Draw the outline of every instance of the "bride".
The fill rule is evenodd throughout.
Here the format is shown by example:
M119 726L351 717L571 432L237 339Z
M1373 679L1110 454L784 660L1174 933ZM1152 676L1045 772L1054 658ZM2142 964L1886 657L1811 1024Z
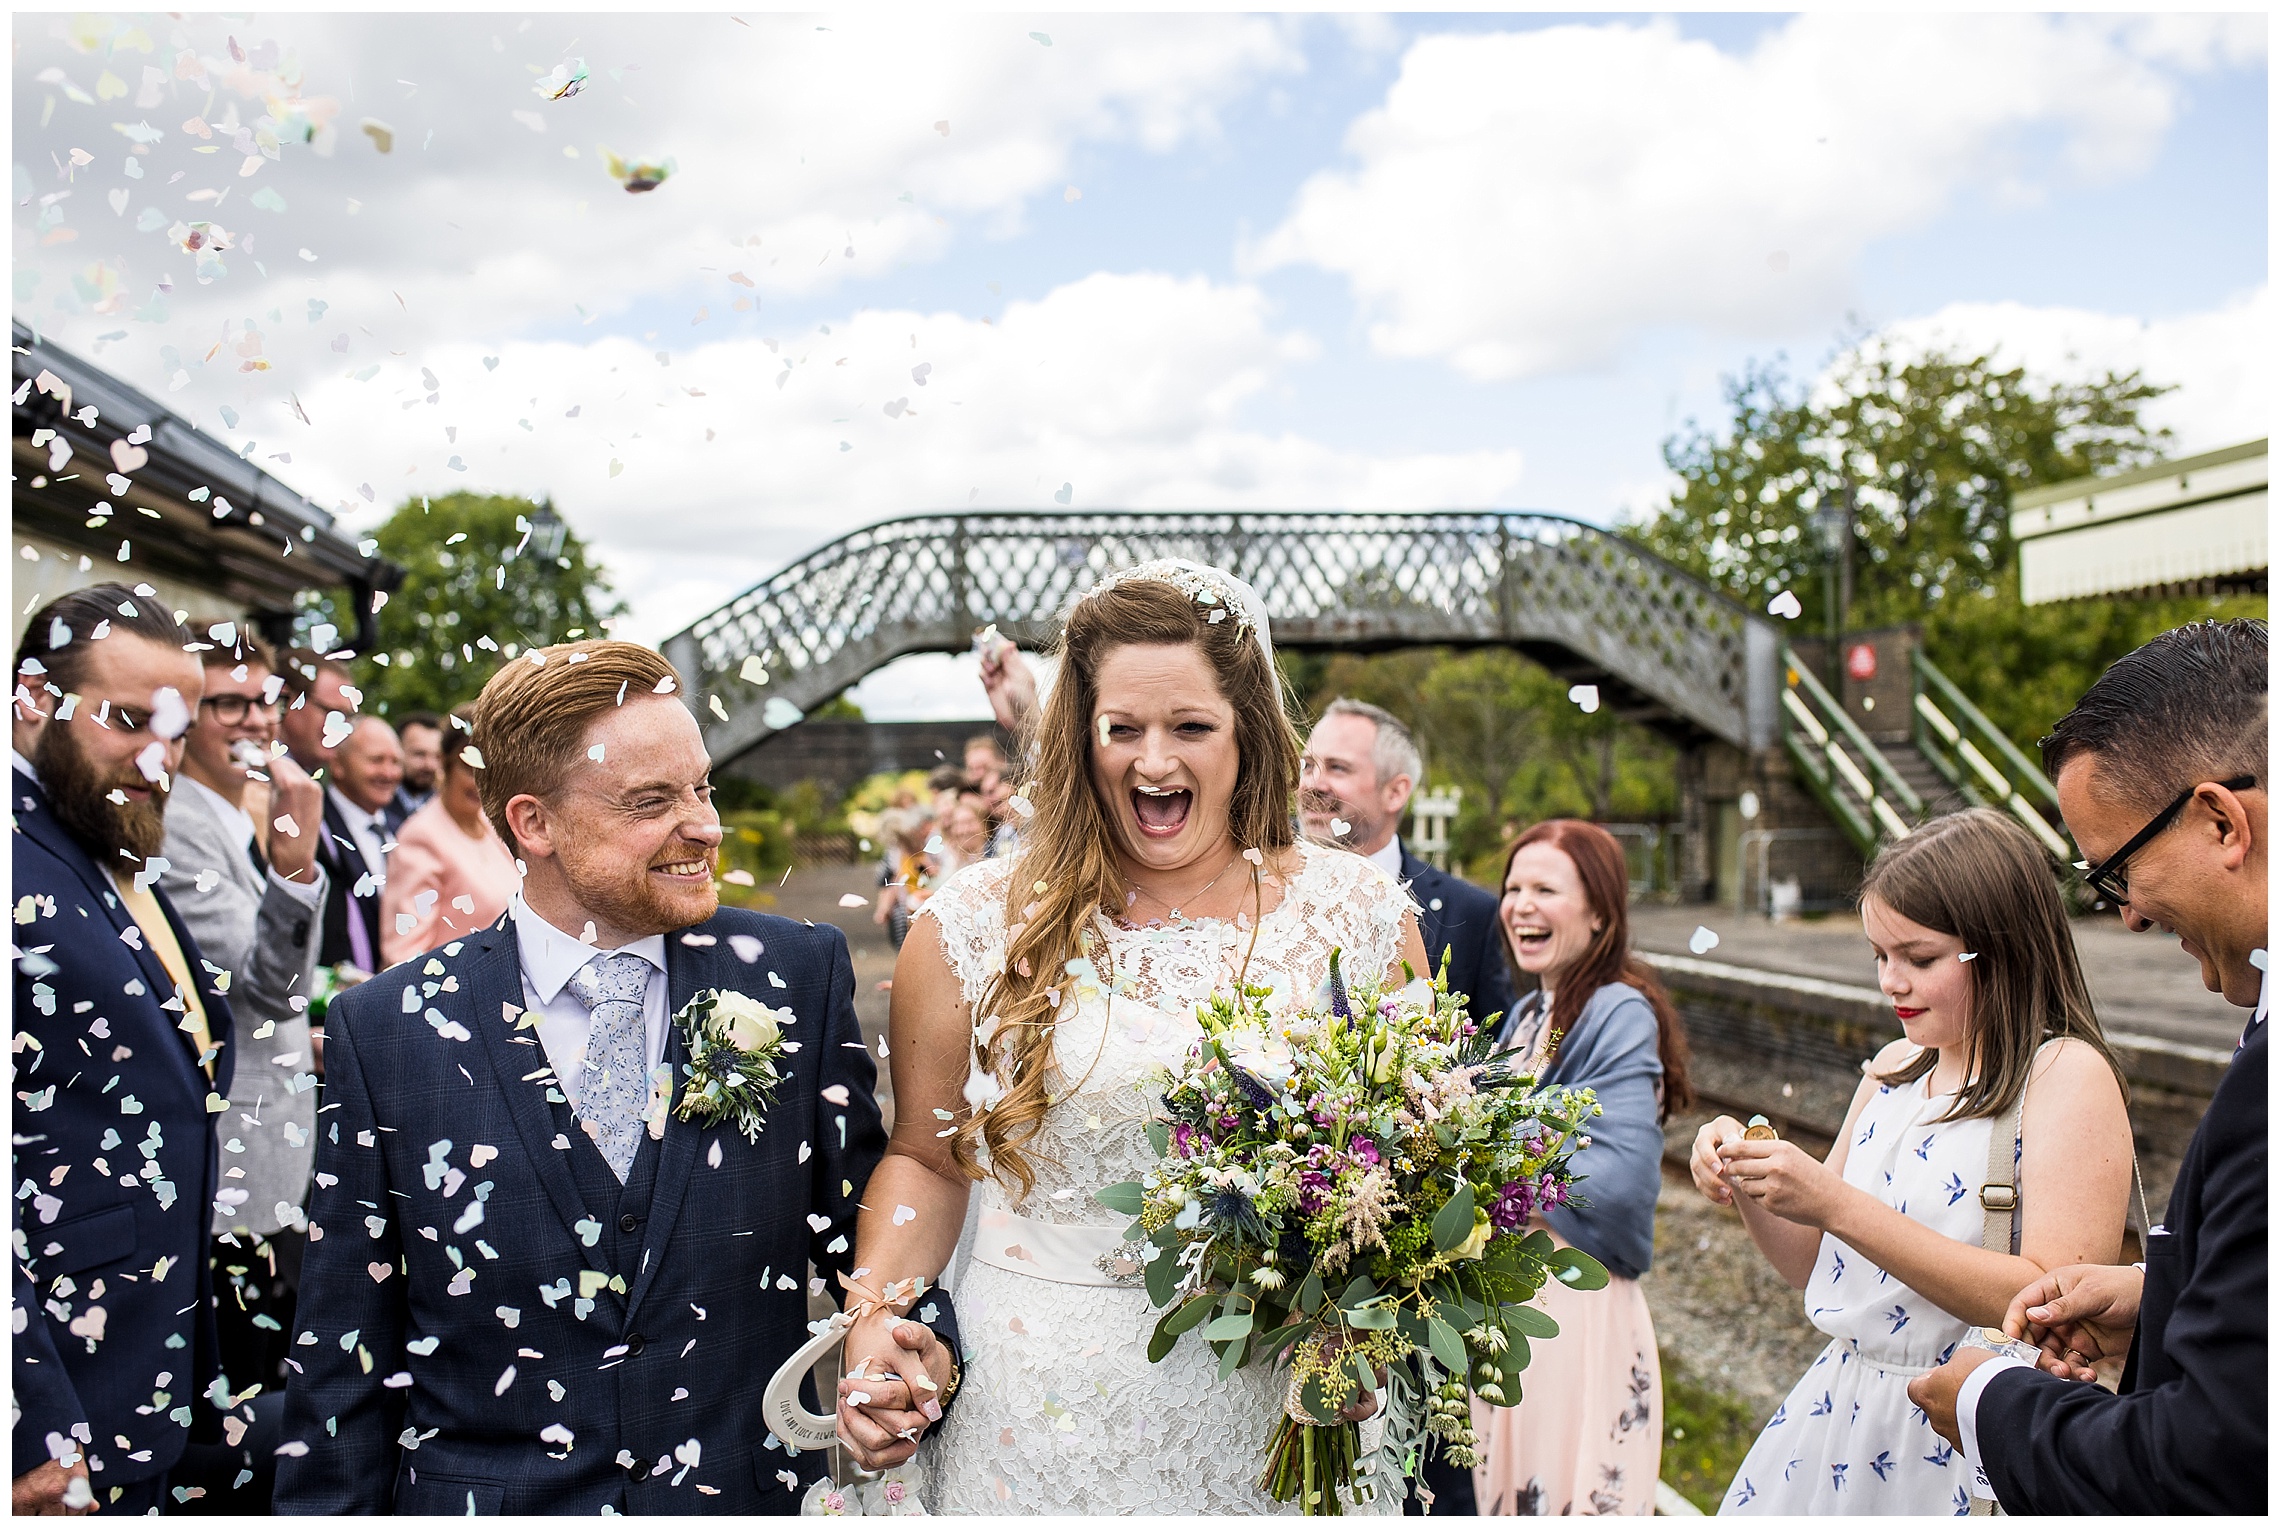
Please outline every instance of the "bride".
M947 1274L957 1300L965 1362L946 1421L923 1445L924 1502L935 1513L1205 1513L1289 1511L1256 1487L1284 1376L1255 1366L1220 1381L1208 1347L1185 1339L1157 1364L1145 1352L1156 1319L1122 1217L1096 1203L1095 1190L1140 1176L1156 1160L1146 1133L1157 1075L1199 1037L1194 1005L1239 978L1309 998L1337 947L1353 971L1427 968L1416 918L1400 886L1360 855L1296 842L1290 814L1301 749L1283 708L1263 606L1248 585L1213 568L1162 560L1110 577L1074 604L1061 636L1059 676L1035 726L1033 815L1016 856L978 863L941 888L914 922L897 966L890 1026L895 1132L864 1194L855 1259L866 1285ZM878 1309L850 1329L844 1356L851 1379L841 1384L840 1437L867 1469L903 1462L916 1446L895 1432L931 1406L925 1371ZM971 1191L981 1197L969 1254L960 1246Z

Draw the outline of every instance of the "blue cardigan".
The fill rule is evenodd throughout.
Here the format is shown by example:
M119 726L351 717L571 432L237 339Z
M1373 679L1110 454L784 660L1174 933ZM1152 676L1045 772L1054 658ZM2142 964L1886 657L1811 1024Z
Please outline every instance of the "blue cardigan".
M1651 1267L1655 1208L1661 1182L1662 1130L1658 1120L1658 1089L1662 1071L1655 1014L1643 995L1631 985L1613 982L1595 991L1562 1041L1544 1081L1549 1084L1593 1089L1604 1113L1589 1125L1590 1146L1573 1157L1580 1203L1543 1212L1552 1230L1620 1276L1636 1279ZM1532 994L1521 1006L1541 999Z

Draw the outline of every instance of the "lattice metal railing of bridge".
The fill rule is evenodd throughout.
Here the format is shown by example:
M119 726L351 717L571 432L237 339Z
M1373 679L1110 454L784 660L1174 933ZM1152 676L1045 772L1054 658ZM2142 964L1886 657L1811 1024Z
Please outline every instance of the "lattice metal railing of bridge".
M1261 592L1279 645L1296 650L1448 644L1515 646L1568 678L1601 686L1603 704L1689 742L1713 737L1750 749L1776 744L1780 641L1772 623L1634 544L1582 522L1537 513L1134 512L1047 514L992 512L909 517L870 525L808 554L668 640L663 648L684 675L715 759L730 760L894 658L913 652L962 650L989 623L1025 646L1043 646L1073 598L1108 572L1159 556L1185 556L1237 572Z

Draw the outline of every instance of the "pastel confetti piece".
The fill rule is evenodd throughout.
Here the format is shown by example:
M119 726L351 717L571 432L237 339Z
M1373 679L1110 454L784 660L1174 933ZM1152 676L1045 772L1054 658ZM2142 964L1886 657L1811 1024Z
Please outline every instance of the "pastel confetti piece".
M1767 607L1769 614L1788 619L1797 619L1802 613L1802 606L1797 596L1791 591L1783 590L1774 597Z
M842 908L851 909L861 909L869 906L868 900L859 894L847 893L840 897L839 904Z
M1707 927L1698 925L1689 940L1689 950L1696 955L1706 954L1717 947L1720 942L1720 936Z
M1586 714L1593 714L1599 709L1600 699L1598 686L1590 684L1578 684L1571 687L1568 692L1568 699Z

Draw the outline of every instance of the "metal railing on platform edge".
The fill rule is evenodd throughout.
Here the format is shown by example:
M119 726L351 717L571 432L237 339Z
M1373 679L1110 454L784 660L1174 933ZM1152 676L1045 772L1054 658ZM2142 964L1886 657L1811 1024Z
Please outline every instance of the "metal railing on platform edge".
M1786 644L1781 653L1785 683L1781 697L1783 743L1817 797L1865 854L1872 854L1881 843L1905 837L1924 812L1923 801Z
M2061 865L2071 865L2078 856L2074 845L2045 818L2043 808L2057 809L2056 792L2040 770L1919 650L1913 655L1913 742L1941 775L1971 803L2006 810L2025 826Z

